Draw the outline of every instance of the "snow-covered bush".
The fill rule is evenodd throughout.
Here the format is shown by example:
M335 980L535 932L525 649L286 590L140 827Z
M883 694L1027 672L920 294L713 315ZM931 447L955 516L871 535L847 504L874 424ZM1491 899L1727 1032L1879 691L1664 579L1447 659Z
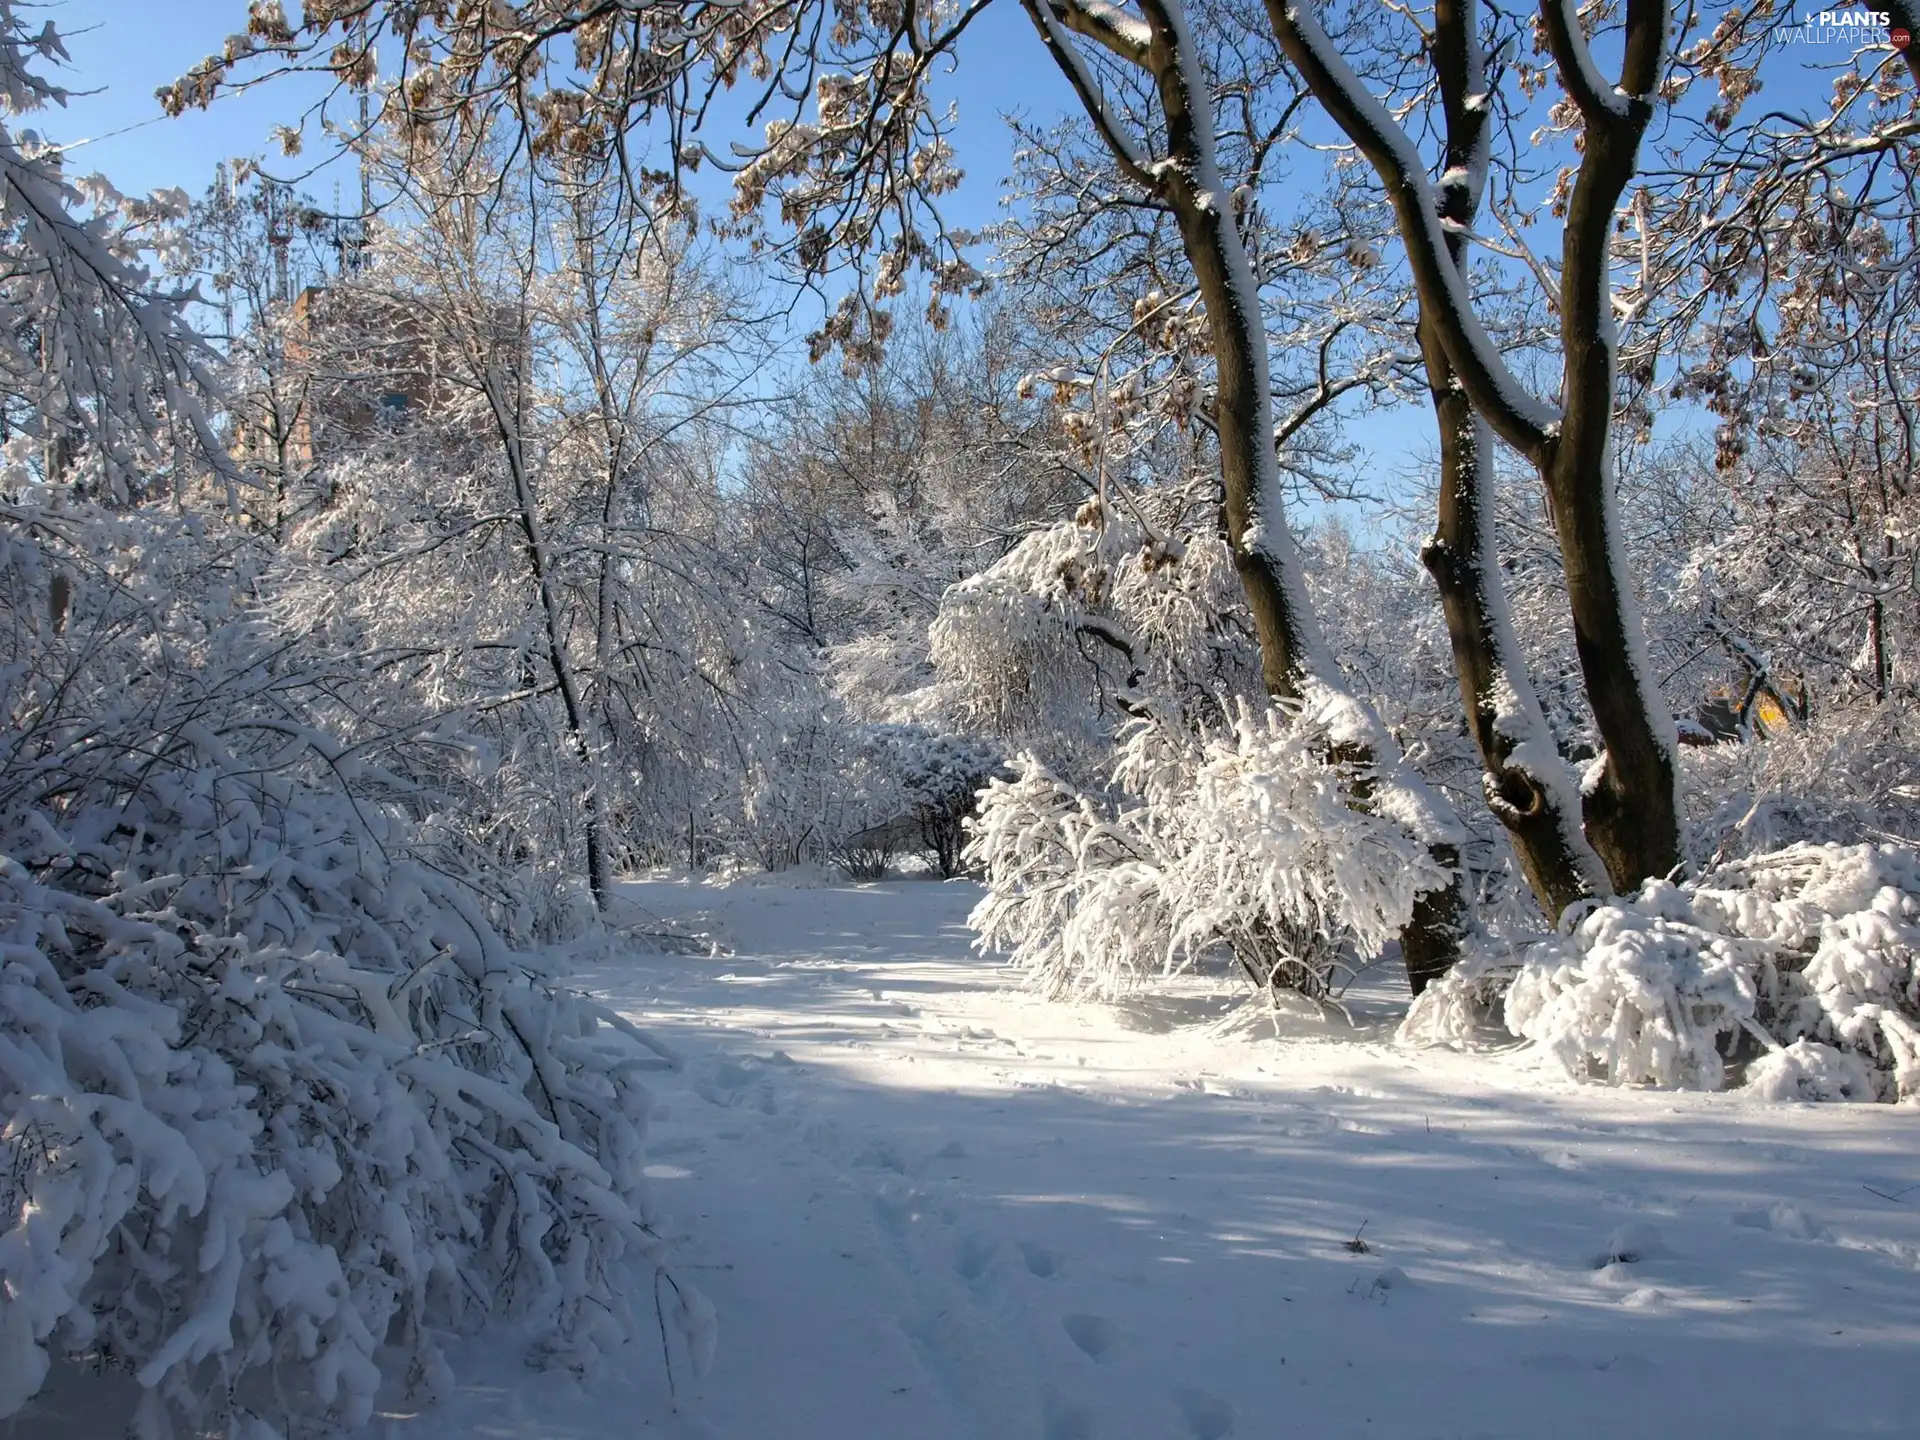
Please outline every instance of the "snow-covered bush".
M1747 1067L1746 1088L1770 1101L1870 1101L1878 1098L1880 1088L1871 1070L1858 1055L1813 1041L1801 1039L1756 1058Z
M1146 509L1161 511L1159 527L1091 500L1073 518L1031 533L996 563L948 590L929 632L936 685L927 687L960 726L992 734L1039 753L1054 770L1082 778L1105 771L1119 724L1150 695L1190 726L1227 727L1237 704L1264 700L1258 647L1226 542L1210 531L1211 515L1197 533L1181 533L1190 499L1173 493L1152 498Z
M1172 940L1176 927L1169 877L1142 808L1120 805L1114 797L1090 794L1059 778L1031 753L1017 759L1015 778L991 780L983 796L966 855L984 870L987 892L969 917L981 949L1002 948L1048 998L1118 993L1154 974L1178 968Z
M41 1384L53 1355L74 1354L130 1370L144 1392L135 1433L156 1438L221 1423L264 1437L289 1421L360 1426L384 1377L429 1393L445 1384L444 1338L505 1312L523 1314L543 1332L542 1359L580 1368L650 1323L656 1294L700 1361L712 1338L706 1304L662 1271L643 1173L647 1072L674 1062L642 1032L566 989L552 963L507 937L544 908L514 872L491 867L431 824L436 801L407 776L405 748L347 747L312 721L313 695L329 690L289 636L231 597L224 578L247 566L246 537L160 516L9 506L0 517L0 623L13 661L0 672L0 1314L0 1416L16 1412Z
M960 873L966 838L964 823L974 813L979 792L1005 764L997 746L977 737L936 732L915 724L870 726L863 747L875 756L892 779L902 817L910 819L918 841L930 854L940 876L950 878Z
M771 872L823 860L834 843L844 834L872 822L860 798L872 785L860 770L846 726L828 723L816 715L797 719L753 760L742 786L738 839L761 867Z
M1688 747L1681 753L1693 822L1692 848L1697 854L1726 858L1759 854L1794 844L1843 842L1867 836L1920 841L1920 722L1907 706L1886 702L1820 710L1798 725L1762 740Z
M1360 957L1377 955L1405 923L1420 895L1442 882L1436 865L1406 824L1363 800L1376 778L1362 766L1339 760L1329 712L1241 711L1228 731L1199 736L1157 715L1133 723L1122 740L1109 795L1091 795L1064 784L1029 755L1015 780L987 787L970 852L985 868L989 890L972 916L982 946L1004 947L1048 995L1115 994L1155 973L1170 973L1223 953L1261 989L1292 990L1317 998L1336 994Z
M1546 1048L1575 1076L1617 1083L1715 1089L1725 1085L1731 1066L1745 1064L1746 1082L1775 1097L1920 1099L1920 851L1900 845L1801 845L1725 863L1692 882L1649 881L1638 893L1569 912L1570 929L1522 946L1508 958L1461 966L1416 1003L1402 1034L1415 1042L1463 1038L1502 988L1506 1027Z
M975 794L1001 763L999 749L982 740L906 724L860 725L830 700L812 717L794 720L751 770L744 793L741 833L756 860L769 871L807 863L833 862L861 880L882 879L894 855L925 849L944 878L958 874L964 839L960 824L972 812Z
M1102 722L1114 696L1131 686L1139 669L1134 639L1112 610L1115 571L1139 551L1143 537L1138 527L1089 506L1078 518L1034 531L994 564L948 589L929 631L932 664L961 711L956 718L969 727L1029 743L1096 748L1110 728Z
M1529 948L1505 998L1506 1023L1514 1033L1544 1045L1573 1074L1590 1074L1617 1084L1650 1083L1712 1089L1722 1084L1721 1045L1739 1035L1757 1008L1757 953L1738 936L1725 936L1701 924L1690 895L1667 881L1653 881L1631 903L1596 906L1565 935L1546 938Z

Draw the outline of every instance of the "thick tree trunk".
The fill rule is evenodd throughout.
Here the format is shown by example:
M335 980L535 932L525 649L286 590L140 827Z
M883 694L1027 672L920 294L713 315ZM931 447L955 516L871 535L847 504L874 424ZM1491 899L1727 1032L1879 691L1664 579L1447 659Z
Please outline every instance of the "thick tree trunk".
M1422 330L1440 437L1440 489L1436 530L1421 556L1440 593L1464 710L1483 765L1482 784L1490 808L1505 829L1534 896L1548 920L1556 920L1568 905L1607 887L1608 878L1580 832L1579 794L1559 757L1536 701L1500 594L1500 571L1492 543L1490 469L1492 436L1456 383L1434 340Z
M1564 372L1563 416L1558 434L1541 467L1551 500L1586 693L1607 752L1598 781L1587 786L1585 817L1587 836L1621 892L1674 870L1681 859L1674 725L1646 661L1636 605L1629 595L1615 504L1611 449L1616 365L1610 250L1617 203L1637 168L1639 144L1651 114L1667 21L1664 0L1629 0L1621 87L1604 96L1585 89L1591 58L1565 0L1546 0L1542 14L1557 64L1585 118L1584 151L1569 203L1562 258L1560 309Z
M1631 891L1647 878L1666 875L1680 863L1681 853L1673 725L1647 669L1641 638L1625 588L1612 495L1611 458L1603 426L1574 425L1573 415L1545 478L1551 496L1584 685L1606 753L1599 777L1585 787L1585 833L1619 891Z
M1306 680L1315 678L1322 641L1296 571L1279 551L1292 541L1282 522L1272 438L1272 410L1264 371L1266 338L1256 296L1246 294L1228 255L1229 240L1239 250L1238 236L1218 194L1201 195L1177 177L1166 186L1208 316L1216 365L1214 420L1223 489L1226 530L1232 557L1259 637L1265 686L1277 699L1300 700ZM1182 148L1177 134L1169 148L1178 159Z
M1618 890L1671 871L1681 856L1672 723L1644 661L1637 611L1630 601L1613 507L1610 447L1615 363L1608 248L1616 204L1635 170L1666 47L1666 0L1626 0L1621 84L1604 88L1570 0L1541 0L1541 20L1561 78L1584 119L1583 152L1565 227L1560 304L1565 393L1558 413L1521 388L1475 316L1463 273L1453 258L1441 203L1407 134L1339 57L1305 4L1265 0L1269 20L1283 50L1330 115L1382 175L1408 250L1424 324L1443 350L1447 367L1478 413L1538 468L1551 498L1584 685L1606 753L1599 774L1584 789L1585 834ZM1468 65L1478 71L1478 38L1471 0L1450 7L1455 44L1433 46L1433 59L1443 92L1485 103Z
M1419 336L1440 438L1440 481L1436 530L1421 556L1440 593L1465 715L1482 761L1482 786L1491 811L1505 828L1530 888L1547 919L1556 921L1568 904L1609 886L1609 878L1581 832L1581 799L1572 775L1558 754L1507 612L1493 529L1492 502L1493 435L1458 382L1435 324L1422 322ZM1476 220L1487 161L1488 107L1482 102L1484 75L1471 0L1436 0L1433 55L1446 119L1445 178L1436 191L1441 214L1450 223L1446 255L1468 290L1468 247L1462 232Z

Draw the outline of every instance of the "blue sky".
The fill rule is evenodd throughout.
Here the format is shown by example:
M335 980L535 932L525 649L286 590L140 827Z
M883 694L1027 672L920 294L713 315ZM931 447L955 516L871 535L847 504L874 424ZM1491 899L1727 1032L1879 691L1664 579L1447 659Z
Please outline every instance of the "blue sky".
M211 182L214 164L230 156L264 152L271 127L298 101L289 94L272 91L230 98L207 112L166 120L153 93L219 47L226 35L245 25L246 0L67 0L42 7L64 36L73 62L57 79L75 93L66 108L43 111L29 123L60 144L91 140L72 153L75 169L101 171L129 194L177 184L195 194ZM24 11L30 22L37 22L41 12Z

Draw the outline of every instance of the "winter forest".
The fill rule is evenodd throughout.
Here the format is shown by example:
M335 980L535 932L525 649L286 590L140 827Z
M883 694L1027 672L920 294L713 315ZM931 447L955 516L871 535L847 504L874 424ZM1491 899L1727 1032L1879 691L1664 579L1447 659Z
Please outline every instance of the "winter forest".
M62 115L91 85L60 5L0 3L0 1438L990 1440L1899 1435L1920 1417L1920 5L1814 12L1759 0L243 0L154 101L156 127L271 103L272 133L233 127L227 159L139 197L94 172ZM168 7L114 0L108 26L159 34ZM996 70L1031 95L981 103Z

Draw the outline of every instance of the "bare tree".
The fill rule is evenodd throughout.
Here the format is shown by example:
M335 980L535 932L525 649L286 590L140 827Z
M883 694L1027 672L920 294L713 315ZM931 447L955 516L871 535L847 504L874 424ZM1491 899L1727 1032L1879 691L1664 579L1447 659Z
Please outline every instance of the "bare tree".
M584 156L566 185L533 184L509 145L426 152L418 135L388 179L399 200L368 267L309 299L300 332L312 389L309 422L329 498L303 520L298 545L311 561L302 580L356 616L367 638L412 661L387 678L397 694L411 692L400 675L417 668L428 677L415 697L422 710L469 710L500 731L499 750L550 772L541 782L502 786L500 821L532 846L584 853L584 875L602 905L642 822L641 773L665 758L683 727L720 715L716 729L679 748L724 759L729 714L759 658L738 634L738 581L718 559L716 454L746 359L737 298L704 264L688 222L638 216L617 186L599 188Z

